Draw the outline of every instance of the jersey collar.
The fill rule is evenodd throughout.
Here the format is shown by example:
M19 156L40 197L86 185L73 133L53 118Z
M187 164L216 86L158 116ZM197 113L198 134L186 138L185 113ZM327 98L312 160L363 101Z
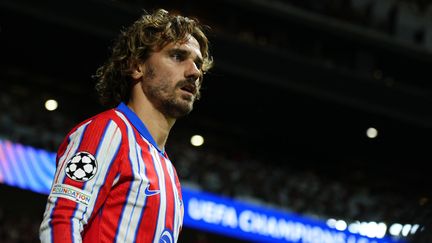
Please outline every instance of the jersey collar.
M123 113L127 118L143 137L151 143L160 153L164 154L164 149L160 150L158 146L143 122L139 118L127 105L122 102L117 106L117 108L116 109Z

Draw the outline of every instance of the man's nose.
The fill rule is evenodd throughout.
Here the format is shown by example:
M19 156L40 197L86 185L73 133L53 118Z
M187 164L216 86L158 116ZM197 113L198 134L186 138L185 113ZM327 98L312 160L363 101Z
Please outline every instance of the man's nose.
M185 77L189 79L196 80L200 77L201 73L200 69L197 66L195 62L191 61L190 62L186 70L185 71Z

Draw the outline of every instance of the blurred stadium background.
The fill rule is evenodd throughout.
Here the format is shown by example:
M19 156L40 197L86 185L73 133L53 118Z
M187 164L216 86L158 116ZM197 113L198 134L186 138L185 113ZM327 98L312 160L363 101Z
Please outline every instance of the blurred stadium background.
M97 101L91 77L108 56L108 48L121 28L130 24L146 9L163 8L196 17L213 29L209 36L216 67L205 78L202 98L191 115L178 121L171 134L167 148L185 187L248 204L294 214L323 222L327 225L375 239L386 236L394 240L408 240L416 231L418 215L430 201L431 176L426 164L431 161L432 115L432 83L429 76L432 63L432 5L428 1L400 0L295 0L133 1L107 1L97 0L53 1L3 0L0 5L0 149L0 235L0 242L37 242L37 234L47 195L7 181L5 166L15 162L3 153L7 147L25 145L53 153L69 129L76 123L103 110ZM202 243L219 242L250 242L245 238L185 225L180 242ZM192 135L202 135L205 144L198 147L190 144ZM59 106L51 112L45 108L46 100L55 100Z

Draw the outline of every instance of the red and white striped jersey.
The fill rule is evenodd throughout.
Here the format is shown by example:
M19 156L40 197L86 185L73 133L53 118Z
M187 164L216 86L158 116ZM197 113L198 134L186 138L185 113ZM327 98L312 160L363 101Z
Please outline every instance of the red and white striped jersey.
M180 184L174 167L165 152L158 149L154 140L141 120L122 102L117 108L106 111L83 122L72 129L58 150L56 162L57 168L40 229L40 238L42 242L146 242L176 242L182 227L183 219L183 204Z

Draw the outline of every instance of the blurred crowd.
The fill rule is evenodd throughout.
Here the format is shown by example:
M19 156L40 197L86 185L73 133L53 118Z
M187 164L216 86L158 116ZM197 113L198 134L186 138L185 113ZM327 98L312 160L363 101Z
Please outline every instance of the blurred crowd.
M234 154L210 148L195 148L183 143L174 143L167 149L176 167L183 185L227 196L252 203L269 206L283 210L321 219L336 218L352 222L357 220L384 222L388 225L392 223L411 223L413 208L417 207L418 201L412 200L403 195L380 191L376 192L365 186L351 184L332 178L322 176L311 168L306 170L300 170L290 166L302 161L283 161L283 163L270 163L267 158L251 156L247 150ZM268 3L283 3L324 14L376 29L388 34L397 36L421 43L427 40L428 31L425 26L432 9L427 1L375 0L278 1L274 0ZM61 111L43 111L43 101L40 97L33 95L31 89L17 87L0 89L0 137L24 144L55 151L68 131L78 120ZM37 230L40 222L33 217L28 217L24 214L15 215L7 213L0 206L0 242L10 243L37 242ZM266 27L260 29L259 25L249 26L250 32L246 26L238 32L241 21L233 17L234 24L225 26L223 31L229 31L230 25L240 39L260 44L274 44L285 48L289 45L299 50L300 45L292 43L294 37L276 33L280 26L262 25ZM319 48L320 43L309 45L315 39L311 38L309 42L302 35L297 38L305 43L302 53L324 58L324 47ZM348 62L345 56L340 56L346 66ZM404 23L400 22L399 16L404 16Z
M297 213L311 217L325 220L329 218L343 219L348 222L361 221L372 221L390 223L410 223L413 211L418 201L408 197L384 191L376 192L365 186L349 184L343 181L323 176L311 168L304 170L299 170L292 166L303 161L291 161L287 158L281 158L289 161L281 161L274 163L268 160L273 158L261 156L252 156L250 151L239 151L232 153L211 148L197 148L183 142L172 141L167 148L171 158L175 165L183 185L256 204L265 205L285 211ZM53 112L43 111L42 102L24 94L20 97L18 93L12 95L5 91L0 91L0 137L24 144L55 151L72 124L77 122L61 112ZM17 237L33 237L20 231L35 232L38 222L32 222L25 218L11 218L9 223L0 229L0 242L32 242L25 239L18 241L13 241ZM0 224L5 222L0 211ZM356 173L348 171L343 173Z
M303 161L283 161L283 163L275 163L247 156L247 150L243 156L226 154L222 151L213 151L196 149L186 144L177 144L170 148L172 158L175 163L180 177L184 184L190 187L203 190L249 202L268 206L282 210L297 213L311 217L326 220L330 218L342 219L349 222L360 221L368 222L372 221L389 223L409 223L417 203L404 195L399 195L385 191L375 192L365 184L363 186L357 185L350 185L345 182L319 175L313 168L305 170L296 169L291 166ZM341 173L354 174L356 171L341 171Z
M425 78L427 66L420 65L407 68L411 61L421 60L422 55L426 56L432 52L432 4L428 1L396 0L336 0L314 1L271 0L273 1L253 1L256 12L261 11L269 13L259 18L250 18L252 10L246 9L239 4L237 8L223 9L225 17L223 22L210 13L203 13L216 35L234 39L242 43L246 43L283 58L288 63L305 63L320 70L331 71L343 76L347 79L358 79L371 80L390 87L421 85L426 87L430 87L430 82ZM405 58L397 54L406 49L414 54ZM277 69L284 69L290 67L279 66L275 63L273 72L277 73ZM414 58L416 54L420 55L419 59Z
M44 100L30 93L31 89L18 86L14 86L16 88L0 90L0 136L11 140L41 148L47 149L50 151L55 151L65 136L65 131L73 126L73 121L66 114L62 114L56 111L51 112L44 109Z
M38 233L40 222L41 221L34 217L29 217L26 215L21 214L5 216L4 213L4 209L0 207L0 242L5 243L34 243L39 242L38 237Z
M264 3L272 6L279 7L282 12L283 6L292 7L335 19L341 20L344 22L376 30L381 33L394 36L398 38L407 33L403 33L411 30L415 28L419 31L426 31L427 25L431 23L430 16L432 12L432 6L430 1L424 0L333 0L326 0L320 1L308 0L304 1L286 0L275 0ZM421 41L417 40L418 44Z

